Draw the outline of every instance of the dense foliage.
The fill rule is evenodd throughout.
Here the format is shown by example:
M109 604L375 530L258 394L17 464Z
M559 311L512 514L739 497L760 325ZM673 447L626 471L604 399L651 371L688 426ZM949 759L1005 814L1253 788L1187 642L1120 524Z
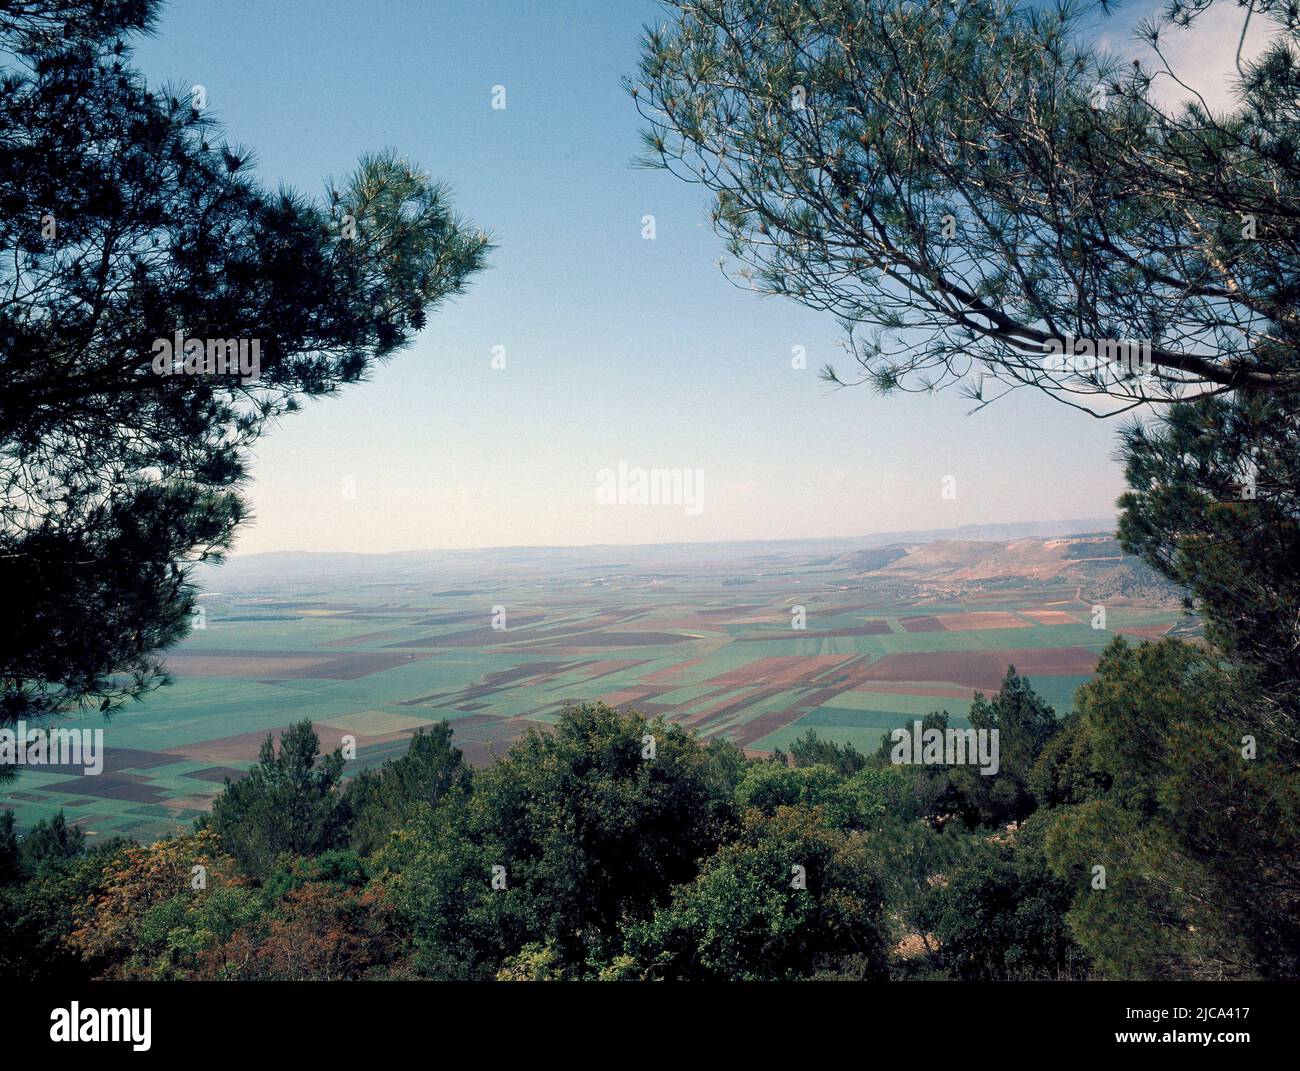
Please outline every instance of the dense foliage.
M222 140L201 86L150 88L130 64L130 38L152 30L157 0L27 0L0 5L0 337L0 589L0 726L80 707L111 711L167 679L156 653L186 635L194 603L188 575L195 561L219 559L248 513L241 492L250 447L276 418L358 381L412 340L437 305L460 292L484 263L488 239L453 215L442 186L392 151L366 156L323 204L255 182L250 151ZM172 374L157 347L180 337L214 366ZM221 369L228 341L249 359L237 369Z

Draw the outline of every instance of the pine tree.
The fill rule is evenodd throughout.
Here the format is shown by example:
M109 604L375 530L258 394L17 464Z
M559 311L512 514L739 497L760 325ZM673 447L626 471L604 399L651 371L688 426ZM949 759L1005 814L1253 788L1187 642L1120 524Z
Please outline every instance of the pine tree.
M1255 0L1240 17L1272 22L1271 45L1235 79L1239 103L1226 114L1214 114L1198 99L1161 109L1152 86L1169 77L1160 48L1170 33L1202 33L1201 16L1219 0L1176 0L1138 31L1157 59L1128 65L1090 44L1084 26L1109 0L1042 5L1010 0L670 0L671 21L646 33L639 72L627 84L646 123L644 159L713 192L712 222L727 244L726 271L739 285L835 314L865 379L881 390L929 390L956 384L982 404L1029 385L1097 415L1113 415L1145 400L1166 403L1190 391L1293 387L1300 375L1300 320L1300 142L1297 131L1299 21L1292 0ZM1123 361L1116 346L1129 339L1150 347Z
M312 855L335 846L342 840L344 815L339 788L345 758L339 749L321 758L319 738L308 719L289 726L281 735L278 752L271 734L263 742L257 763L238 782L227 778L224 791L215 801L206 826L216 833L222 846L249 876L264 877L270 874L281 855Z
M310 397L332 394L399 350L425 325L427 312L462 289L484 262L488 238L454 217L443 188L392 151L366 157L323 205L285 190L270 192L253 181L251 152L223 141L212 117L189 92L150 88L129 64L129 37L152 29L155 0L55 0L6 4L0 14L0 275L0 591L0 725L80 707L110 711L167 679L155 654L187 633L192 605L191 566L220 558L248 511L240 495L249 448L272 421ZM171 374L165 346L196 339L201 351L189 374ZM243 355L244 364L225 368L217 359Z

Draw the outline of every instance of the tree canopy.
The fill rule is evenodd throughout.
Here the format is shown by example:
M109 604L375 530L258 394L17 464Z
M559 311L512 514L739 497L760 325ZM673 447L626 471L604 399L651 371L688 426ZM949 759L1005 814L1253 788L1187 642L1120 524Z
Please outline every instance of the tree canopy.
M1298 382L1300 254L1299 23L1293 2L1255 0L1242 15L1270 22L1275 33L1263 54L1241 65L1232 109L1216 114L1163 60L1170 33L1195 33L1212 0L1176 0L1137 31L1151 55L1128 64L1092 45L1082 30L1088 18L1114 5L1066 0L1048 6L1005 0L668 0L671 20L646 32L639 73L627 83L646 122L645 162L702 185L714 195L711 219L725 242L733 279L762 293L782 295L838 317L864 378L882 389L929 390L957 383L982 404L1029 385L1100 416L1142 404L1243 388L1294 390ZM1139 367L1118 357L1125 339L1148 345ZM1182 103L1161 103L1165 86L1180 92Z
M150 87L130 65L129 37L151 30L158 6L153 0L92 2L6 4L0 21L0 243L8 251L0 264L0 583L0 630L8 639L0 656L0 723L89 706L109 711L166 679L155 653L186 634L193 602L188 577L193 562L219 559L248 510L241 496L248 448L274 419L297 408L304 398L333 394L406 345L440 303L459 292L484 263L489 238L454 215L443 187L391 149L369 155L321 201L256 183L251 150L226 142L197 90ZM160 344L199 345L195 374L170 374ZM251 358L228 370L216 360L238 352Z
M314 854L339 843L346 818L338 788L344 765L342 752L337 750L321 758L319 738L308 719L290 726L280 737L278 751L271 733L263 742L257 763L238 781L226 780L226 790L215 802L207 824L227 852L249 873L261 877L270 873L283 854L299 855Z

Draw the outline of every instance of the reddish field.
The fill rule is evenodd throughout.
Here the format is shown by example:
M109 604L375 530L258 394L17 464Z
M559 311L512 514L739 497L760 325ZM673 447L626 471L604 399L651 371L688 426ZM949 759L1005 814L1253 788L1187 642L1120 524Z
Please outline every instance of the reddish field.
M1079 624L1079 618L1065 612L1052 610L1025 610L1020 612L1025 616L1043 625Z
M707 679L708 684L734 688L773 684L785 686L798 682L813 680L826 670L844 665L857 660L861 656L847 655L818 655L814 656L767 656L747 665Z
M529 649L553 649L559 646L574 648L630 647L682 643L694 638L668 632L647 630L638 632L634 631L616 632L589 632L564 636L557 644L549 641L520 644Z
M213 763L219 767L231 762L251 762L255 760L267 733L259 731L235 735L169 749L161 753L172 758ZM354 732L350 734L345 731L317 721L312 725L320 740L321 752L326 753L340 747L344 735L355 735L359 747L383 743L406 738L411 734L406 730L381 734L367 735ZM273 730L271 735L278 739L283 730Z
M701 657L683 661L674 665L646 674L641 678L643 682L655 684L662 683L673 683L679 680L685 672L707 661L706 657Z
M251 678L260 680L289 678L351 680L390 669L411 661L432 657L435 652L360 651L328 656L291 652L232 650L206 653L193 653L184 650L167 653L165 660L168 668L179 678Z
M1093 672L1098 656L1094 650L1076 646L1059 648L1037 648L983 651L897 653L888 655L863 669L864 678L883 681L946 681L989 692L997 690L1009 665L1014 665L1019 673L1029 675L1086 675Z
M1033 626L1008 611L980 611L955 614L937 615L937 619L946 631L957 632L988 629L1029 628Z
M751 720L738 728L734 733L735 739L742 747L793 722L807 712L801 707L797 708L769 712Z
M1164 637L1167 633L1170 626L1166 625L1159 625L1155 626L1143 626L1139 627L1119 626L1114 630L1120 634L1153 640Z
M635 687L607 693L601 699L612 706L634 706L639 709L644 700L651 699L670 689L663 687Z
M180 651L169 653L165 658L167 667L178 679L191 678L242 678L248 676L256 678L301 676L303 671L326 661L321 656L307 654L278 656L272 653L259 653L238 652L228 655L215 653L201 654Z
M508 750L509 746L530 728L538 728L538 723L521 718L478 715L455 722L455 745L462 750L466 761L477 767L485 766Z
M334 657L318 664L299 674L282 674L282 676L299 676L303 678L351 680L381 672L415 661L433 657L435 652L418 653L404 652L360 651Z
M764 634L739 637L736 642L760 642L776 640L794 641L815 638L845 637L890 634L892 630L887 622L882 620L873 620L858 626L821 630L800 630L792 629L777 635Z

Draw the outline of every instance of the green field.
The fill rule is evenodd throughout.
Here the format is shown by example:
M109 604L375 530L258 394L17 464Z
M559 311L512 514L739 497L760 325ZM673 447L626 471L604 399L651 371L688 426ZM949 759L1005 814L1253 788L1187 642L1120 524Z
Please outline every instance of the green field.
M107 722L95 717L66 725L104 729L108 760L99 777L71 768L25 768L0 796L24 827L61 809L93 838L121 834L147 840L184 827L207 808L227 776L237 777L254 760L262 738L296 720L311 718L327 748L355 739L350 774L400 753L416 727L447 718L470 761L483 765L531 726L546 726L567 703L601 699L682 722L704 737L725 734L756 754L785 746L805 731L873 750L888 729L942 709L961 725L975 691L992 692L1011 663L1063 714L1116 629L1153 637L1182 619L1179 609L1126 596L1108 601L1106 630L1090 627L1091 600L1068 570L1048 579L951 580L897 569L863 570L854 553L766 552L600 548L600 555L504 553L441 559L426 566L381 559L360 567L240 568L238 561L207 578L203 622L167 659L176 682ZM795 606L804 607L804 629L791 627Z

